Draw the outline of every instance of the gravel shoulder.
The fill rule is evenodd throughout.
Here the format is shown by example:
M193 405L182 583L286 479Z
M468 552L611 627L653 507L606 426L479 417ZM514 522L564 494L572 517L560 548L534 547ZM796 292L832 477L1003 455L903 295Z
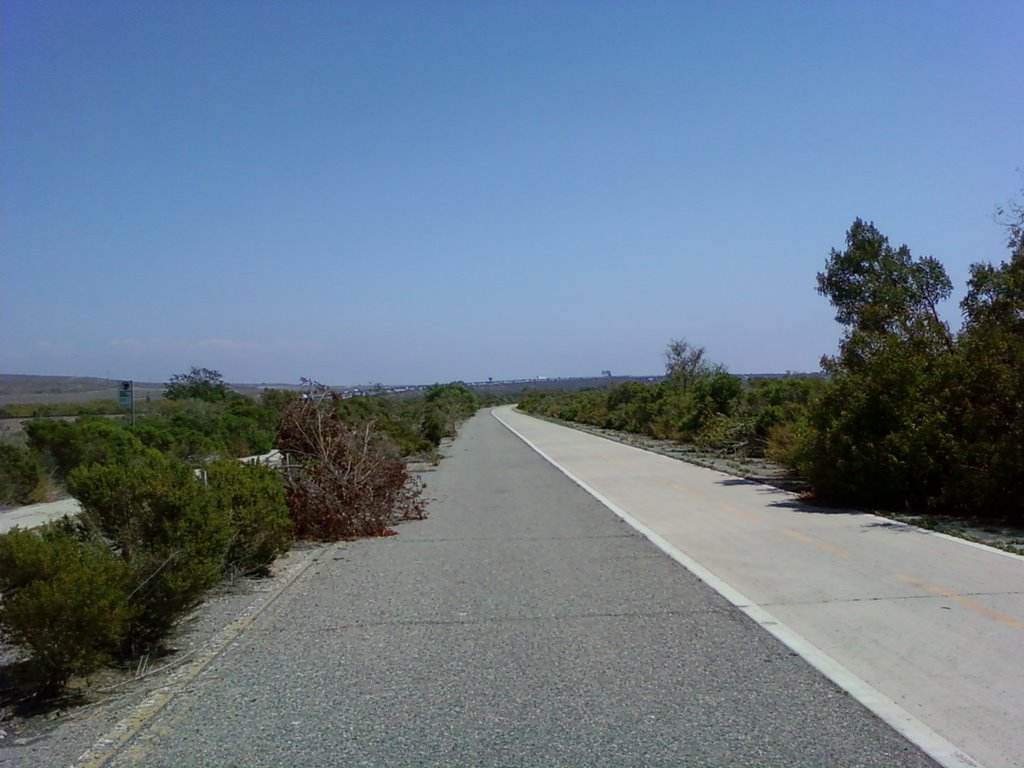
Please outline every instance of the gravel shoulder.
M231 622L263 605L269 596L293 579L304 566L325 556L332 545L300 544L276 561L271 576L260 578L239 578L222 584L211 592L205 601L182 621L168 641L166 656L147 660L146 667L105 669L88 678L73 681L67 703L47 713L31 717L17 717L6 704L0 710L0 765L22 768L76 765L79 758L101 738L130 716L141 703L171 685L174 674L211 643ZM17 657L10 647L0 650L0 663L8 663Z
M15 715L14 702L0 700L0 766L24 767L33 766L46 767L79 765L81 757L94 748L99 740L136 715L140 704L169 689L183 669L200 654L208 652L232 623L266 607L269 599L300 576L305 569L328 557L345 544L325 544L300 542L276 561L269 576L257 578L243 577L223 582L211 591L200 605L182 620L166 644L165 653L158 658L148 658L130 667L108 668L70 683L68 695L50 711L32 716ZM15 524L26 525L25 512L31 508L0 509L0 526L6 530ZM0 669L17 662L20 657L17 649L0 641ZM424 478L437 469L435 460L410 462L410 471ZM444 440L440 448L443 453L450 450L451 440ZM63 502L74 505L78 503L69 498Z

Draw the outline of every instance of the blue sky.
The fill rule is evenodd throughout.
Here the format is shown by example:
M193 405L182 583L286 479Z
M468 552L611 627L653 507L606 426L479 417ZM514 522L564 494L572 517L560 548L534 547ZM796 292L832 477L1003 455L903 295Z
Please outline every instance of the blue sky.
M344 2L224 0L142 2L3 0L0 86L0 371L162 380L193 365L212 367L237 382L421 383L459 379L660 373L667 341L684 337L736 372L808 371L836 347L839 331L827 302L815 292L815 275L856 216L873 221L892 241L944 262L958 291L945 312L954 328L970 263L1005 259L1005 233L993 221L994 209L1020 194L1024 161L1024 2Z

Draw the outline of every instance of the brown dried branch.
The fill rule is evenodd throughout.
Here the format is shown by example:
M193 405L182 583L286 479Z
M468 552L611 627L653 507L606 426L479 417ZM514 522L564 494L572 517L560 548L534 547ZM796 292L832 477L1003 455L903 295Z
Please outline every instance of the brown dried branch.
M294 458L298 466L290 468L286 475L287 500L296 525L296 534L303 539L332 540L392 534L391 526L405 520L425 518L426 514L421 482L409 474L406 466L386 436L374 428L373 422L358 427L347 424L340 418L336 405L339 399L336 393L312 381L303 380L308 390L284 412L279 427L279 449Z

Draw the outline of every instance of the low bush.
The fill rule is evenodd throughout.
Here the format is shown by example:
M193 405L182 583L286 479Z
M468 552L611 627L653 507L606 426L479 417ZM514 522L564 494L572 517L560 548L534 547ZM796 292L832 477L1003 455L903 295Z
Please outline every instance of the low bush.
M44 681L43 694L58 694L72 675L91 672L111 658L121 647L132 623L131 593L132 575L128 566L101 542L83 542L59 526L49 526L39 532L16 529L0 537L0 581L4 597L0 607L0 625L8 639L31 652L35 663L41 670Z
M229 516L232 532L225 559L225 567L232 573L265 573L276 557L291 546L294 526L286 503L284 487L279 472L264 466L243 464L232 460L221 460L207 467L208 486L215 507Z
M132 606L136 609L126 652L133 653L153 646L172 628L174 621L193 606L207 590L216 584L224 573L233 532L228 511L218 508L213 494L207 492L189 467L153 450L145 450L128 462L78 468L69 477L69 490L82 503L81 525L88 535L102 535L130 568L133 580Z
M104 400L85 403L22 404L11 404L0 407L0 418L26 418L49 417L101 415L115 415L123 412L119 408L116 400Z
M39 483L41 474L39 466L28 449L0 443L0 504L17 504L28 503L31 499L34 491Z
M35 420L24 425L30 447L44 463L52 467L60 477L67 477L76 467L127 460L142 448L142 444L130 431L107 419L89 417L73 422L49 419Z

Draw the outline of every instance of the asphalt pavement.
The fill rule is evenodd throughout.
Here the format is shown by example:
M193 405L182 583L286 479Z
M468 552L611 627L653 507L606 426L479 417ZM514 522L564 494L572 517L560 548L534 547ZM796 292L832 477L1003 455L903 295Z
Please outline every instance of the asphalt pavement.
M440 466L426 474L430 518L402 525L396 537L339 544L323 552L219 650L182 679L149 696L77 765L229 766L934 766L923 753L548 463L486 412L470 420Z
M494 414L555 463L765 628L946 765L1024 766L1024 561L1022 557L859 512L811 507L789 493L677 461L502 408Z

